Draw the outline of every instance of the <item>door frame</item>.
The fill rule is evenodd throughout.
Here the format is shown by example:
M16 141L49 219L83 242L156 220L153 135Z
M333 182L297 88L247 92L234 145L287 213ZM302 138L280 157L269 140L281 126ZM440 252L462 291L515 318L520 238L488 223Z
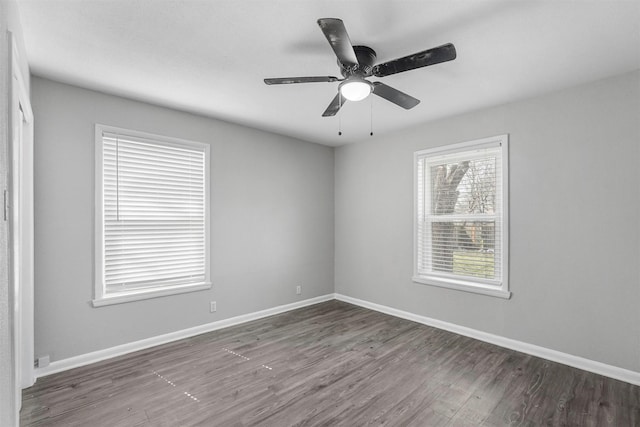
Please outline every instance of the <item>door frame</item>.
M21 389L31 386L35 382L34 367L34 220L33 159L33 114L25 80L20 67L20 58L14 34L9 31L11 77L10 81L9 135L8 183L10 208L9 213L9 267L10 301L14 342L14 376L17 410L21 407Z

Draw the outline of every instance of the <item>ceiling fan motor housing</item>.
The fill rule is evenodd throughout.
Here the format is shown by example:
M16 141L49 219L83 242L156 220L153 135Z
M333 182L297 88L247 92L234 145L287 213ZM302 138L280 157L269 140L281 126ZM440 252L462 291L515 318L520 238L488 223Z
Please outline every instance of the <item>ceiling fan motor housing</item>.
M368 77L372 75L372 70L377 58L376 52L372 49L366 46L352 46L359 64L350 67L343 64L338 59L338 64L340 68L342 75L347 78L353 75L358 75L362 77Z

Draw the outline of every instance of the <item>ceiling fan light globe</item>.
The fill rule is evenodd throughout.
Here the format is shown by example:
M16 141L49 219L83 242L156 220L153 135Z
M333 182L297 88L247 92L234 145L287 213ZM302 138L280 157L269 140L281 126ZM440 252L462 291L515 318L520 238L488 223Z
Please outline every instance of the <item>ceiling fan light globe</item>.
M365 80L354 80L350 81L346 81L340 85L339 89L342 96L346 99L350 101L359 101L365 99L372 91L372 85Z

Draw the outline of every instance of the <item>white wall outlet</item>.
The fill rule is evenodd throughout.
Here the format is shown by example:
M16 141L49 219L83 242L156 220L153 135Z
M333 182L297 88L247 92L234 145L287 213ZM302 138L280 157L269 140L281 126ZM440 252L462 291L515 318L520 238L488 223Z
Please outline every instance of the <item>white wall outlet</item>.
M36 361L36 365L38 368L42 368L47 367L50 363L50 356L48 355L43 355L45 356L38 357Z
M301 286L297 286L296 289L296 294L299 295L301 294Z
M211 301L210 304L210 312L212 313L216 312L217 308L216 302L215 301Z

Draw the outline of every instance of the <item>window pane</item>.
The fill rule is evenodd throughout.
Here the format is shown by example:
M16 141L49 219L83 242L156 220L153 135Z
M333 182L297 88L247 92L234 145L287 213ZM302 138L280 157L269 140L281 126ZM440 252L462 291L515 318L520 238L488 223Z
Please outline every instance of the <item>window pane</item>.
M431 229L432 237L431 257L433 271L451 273L464 276L491 279L495 278L495 250L496 234L494 221L460 221L458 222L434 222Z
M438 164L430 166L432 206L431 214L436 215L459 214L493 214L496 210L496 156Z

